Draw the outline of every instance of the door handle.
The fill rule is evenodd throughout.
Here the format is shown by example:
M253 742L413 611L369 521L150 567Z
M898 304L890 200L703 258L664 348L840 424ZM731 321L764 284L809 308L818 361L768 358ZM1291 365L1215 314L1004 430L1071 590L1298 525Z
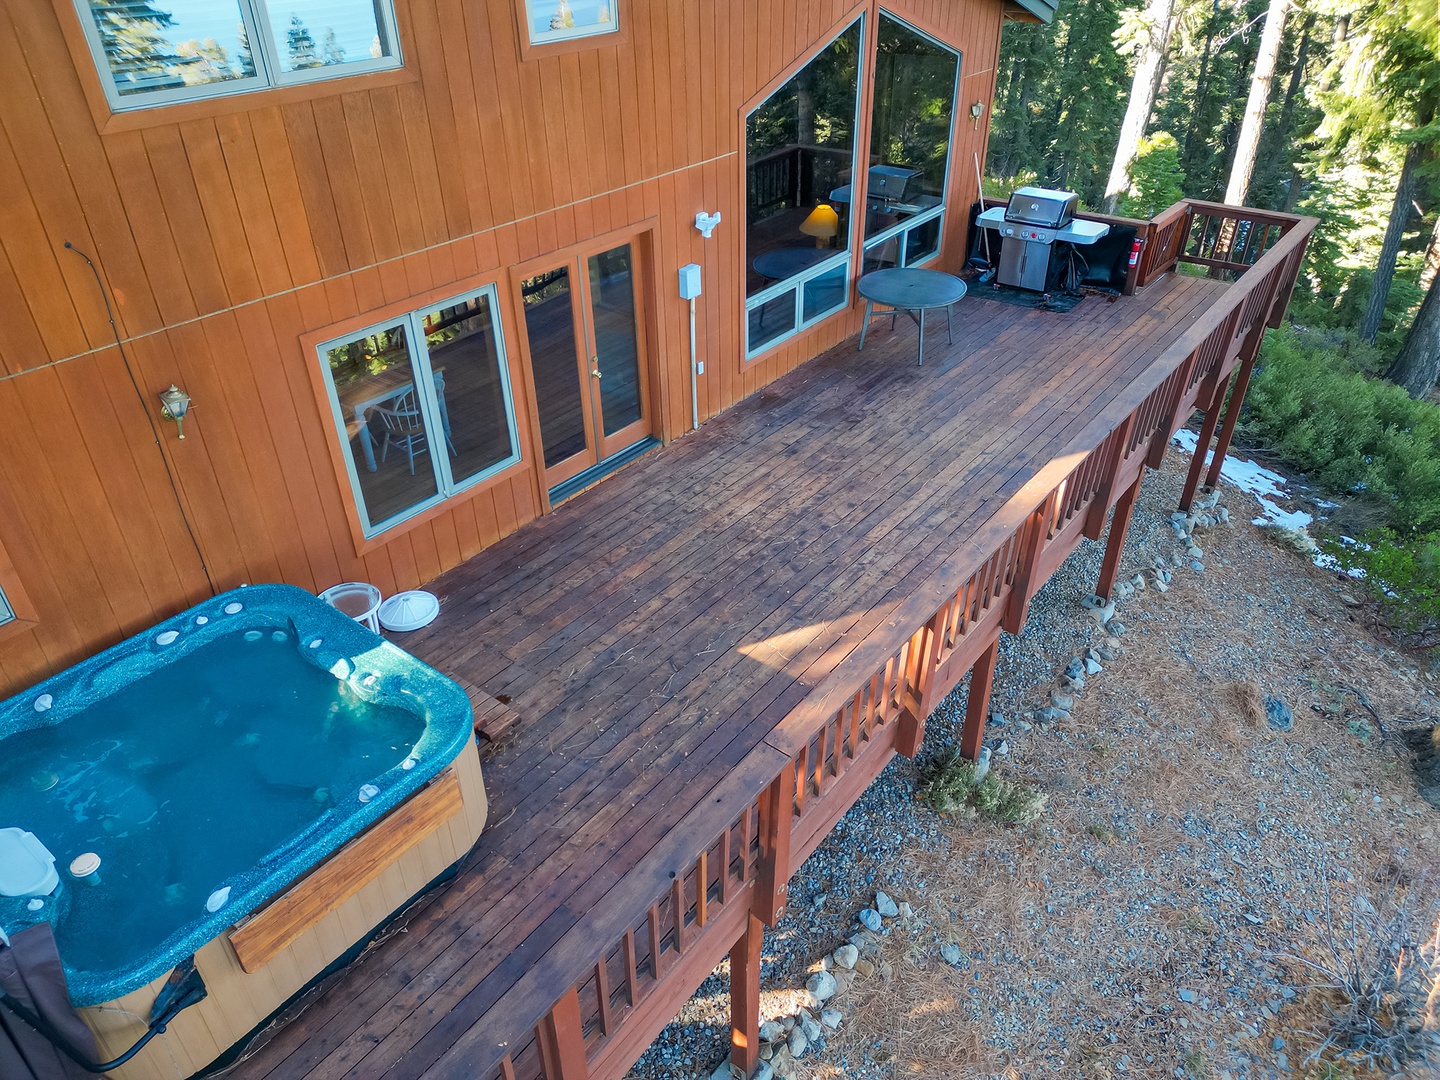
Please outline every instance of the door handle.
M598 356L594 356L591 361L592 365L590 374L597 379L601 378L602 374L598 367Z

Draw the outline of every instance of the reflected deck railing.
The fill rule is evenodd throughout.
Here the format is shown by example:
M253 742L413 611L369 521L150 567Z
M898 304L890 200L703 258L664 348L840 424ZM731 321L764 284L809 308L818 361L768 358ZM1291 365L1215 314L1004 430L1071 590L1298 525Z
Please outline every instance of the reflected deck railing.
M1220 439L1226 445L1265 329L1281 323L1315 219L1185 199L1151 221L1135 222L1146 240L1135 278L1139 288L1185 262L1236 278L1191 327L968 541L897 608L874 611L851 638L855 646L800 700L781 698L771 733L609 891L602 906L587 913L472 1025L462 1032L427 1076L563 1080L619 1076L723 956L784 914L788 878L896 753L918 753L928 712L973 669L961 749L973 759L980 746L1000 631L1019 632L1034 593L1084 536L1099 539L1112 506L1116 510L1098 592L1109 593L1143 468L1158 467L1171 437L1197 407L1205 410L1204 445L1214 435L1232 374L1240 369ZM758 1014L751 990L736 984L734 1069L749 1075L756 1063ZM1205 455L1197 453L1183 502L1192 499ZM732 983L748 964L732 952Z

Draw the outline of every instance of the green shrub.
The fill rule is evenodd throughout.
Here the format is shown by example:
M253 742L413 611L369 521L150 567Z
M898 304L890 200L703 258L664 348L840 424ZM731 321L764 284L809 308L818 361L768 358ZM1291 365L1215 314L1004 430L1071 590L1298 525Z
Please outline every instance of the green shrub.
M1180 148L1174 137L1168 132L1161 131L1139 141L1136 156L1127 169L1131 189L1121 201L1121 211L1126 216L1143 219L1152 218L1184 197L1184 173L1180 163Z
M969 819L982 818L1009 825L1029 824L1043 815L1047 801L1046 795L1027 785L1000 778L991 771L976 783L976 766L962 756L958 746L941 749L922 763L918 796L939 812L956 815Z
M1440 623L1440 532L1403 537L1390 528L1367 533L1359 547L1327 540L1320 545L1345 569L1363 571L1366 586L1385 611L1386 621L1410 631L1418 631Z
M1440 409L1430 402L1413 400L1400 388L1364 373L1382 366L1375 350L1342 331L1308 332L1288 327L1268 334L1247 399L1243 435L1307 474L1308 478L1334 494L1368 497L1384 509L1385 524L1402 536L1440 530Z

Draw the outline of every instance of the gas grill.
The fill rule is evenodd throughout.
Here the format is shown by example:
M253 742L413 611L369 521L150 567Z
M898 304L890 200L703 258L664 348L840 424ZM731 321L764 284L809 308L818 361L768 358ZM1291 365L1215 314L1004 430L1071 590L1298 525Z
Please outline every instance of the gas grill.
M1003 238L997 278L1000 284L1043 292L1050 292L1056 244L1091 245L1108 233L1110 227L1102 223L1074 219L1079 195L1067 191L1034 187L1024 187L1014 190L1006 208L995 207L977 216L977 226L998 230Z

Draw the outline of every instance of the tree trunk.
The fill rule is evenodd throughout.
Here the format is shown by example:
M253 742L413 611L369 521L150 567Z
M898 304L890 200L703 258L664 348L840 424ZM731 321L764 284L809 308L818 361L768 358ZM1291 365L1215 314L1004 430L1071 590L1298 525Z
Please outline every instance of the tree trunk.
M1190 166L1193 160L1192 153L1197 137L1201 139L1205 138L1205 133L1199 131L1200 124L1199 119L1203 111L1204 104L1209 92L1209 71L1219 5L1218 0L1215 0L1213 13L1208 23L1206 37L1196 78L1191 119L1187 126L1182 157L1187 178L1193 170Z
M1407 148L1399 182L1384 236L1367 304L1359 326L1359 334L1369 345L1374 343L1383 319L1384 311L1393 279L1401 243L1411 212L1418 181L1418 168L1421 163L1422 151L1419 144L1411 143Z
M1253 175L1264 118L1283 37L1285 19L1291 0L1270 0L1265 27L1262 34L1234 159L1224 198L1225 203L1236 206L1243 205Z
M1174 0L1150 0L1146 13L1148 36L1137 62L1129 100L1105 192L1103 207L1105 213L1115 214L1121 196L1129 185L1128 169L1136 155L1139 142L1149 121L1159 87L1169 41Z
M1430 239L1427 243L1420 281L1421 290L1428 290L1440 267L1440 214L1437 214Z
M1399 355L1387 375L1390 380L1405 389L1412 397L1419 398L1428 394L1434 387L1440 375L1440 290L1433 279Z

